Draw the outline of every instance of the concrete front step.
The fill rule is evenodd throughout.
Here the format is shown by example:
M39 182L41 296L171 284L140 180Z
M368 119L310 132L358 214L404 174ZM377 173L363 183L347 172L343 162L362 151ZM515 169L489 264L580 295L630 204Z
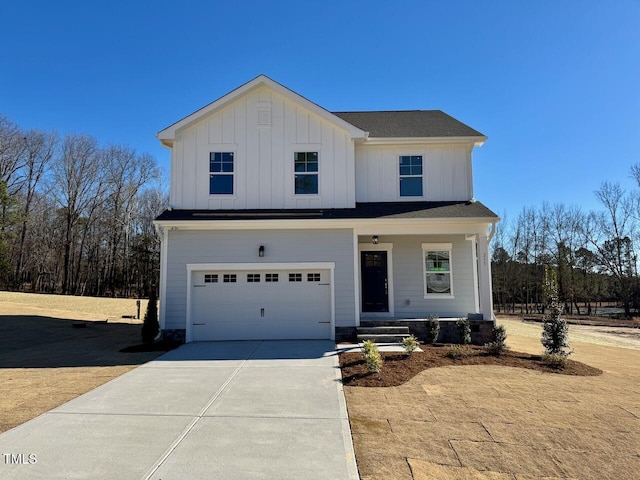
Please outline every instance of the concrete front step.
M399 325L392 326L388 325L384 326L380 325L365 325L357 328L357 338L359 343L368 340L372 340L378 343L400 343L402 339L409 336L410 332L408 326L397 326Z
M372 340L377 343L401 343L404 337L409 336L408 332L407 334L398 334L394 335L390 334L361 334L357 335L358 343L368 340Z

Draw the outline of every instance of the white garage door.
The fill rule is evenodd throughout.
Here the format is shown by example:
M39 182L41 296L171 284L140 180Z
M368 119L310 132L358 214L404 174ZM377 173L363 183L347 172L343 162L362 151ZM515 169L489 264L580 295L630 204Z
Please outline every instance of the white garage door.
M331 290L329 270L257 270L253 271L196 271L192 273L192 307L191 316L193 341L227 340L286 339L329 339L331 322Z

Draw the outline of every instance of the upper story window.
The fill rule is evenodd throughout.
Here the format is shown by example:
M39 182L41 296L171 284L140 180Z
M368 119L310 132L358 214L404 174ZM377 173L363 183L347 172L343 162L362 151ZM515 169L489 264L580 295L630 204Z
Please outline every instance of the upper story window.
M229 195L234 193L234 152L210 152L210 159L209 171L210 179L210 194L215 195Z
M423 196L423 185L422 178L423 172L422 159L422 155L414 155L410 156L399 156L399 174L400 196Z
M318 195L318 152L294 152L294 172L295 194L298 195Z

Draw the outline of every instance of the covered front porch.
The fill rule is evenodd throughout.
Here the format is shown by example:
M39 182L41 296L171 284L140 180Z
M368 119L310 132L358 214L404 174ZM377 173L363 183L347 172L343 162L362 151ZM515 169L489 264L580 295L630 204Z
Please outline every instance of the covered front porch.
M441 342L456 342L457 334L455 323L460 317L469 318L475 343L489 338L494 321L491 286L489 244L493 230L489 222L437 221L424 220L405 225L377 222L359 228L354 234L354 247L357 252L354 265L357 300L356 327L404 325L418 337L424 337L425 323L430 316L438 317L441 327Z

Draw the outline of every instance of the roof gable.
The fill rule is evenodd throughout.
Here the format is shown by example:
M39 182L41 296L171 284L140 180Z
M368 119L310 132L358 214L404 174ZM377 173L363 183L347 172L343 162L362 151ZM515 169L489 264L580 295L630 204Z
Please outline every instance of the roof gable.
M240 97L259 87L264 86L271 88L287 98L303 106L319 116L349 132L353 138L363 138L366 136L365 132L352 124L307 99L277 82L264 75L260 75L207 105L160 131L156 135L163 145L167 146L171 146L175 137L177 130L193 124L199 121L203 118L223 108Z

